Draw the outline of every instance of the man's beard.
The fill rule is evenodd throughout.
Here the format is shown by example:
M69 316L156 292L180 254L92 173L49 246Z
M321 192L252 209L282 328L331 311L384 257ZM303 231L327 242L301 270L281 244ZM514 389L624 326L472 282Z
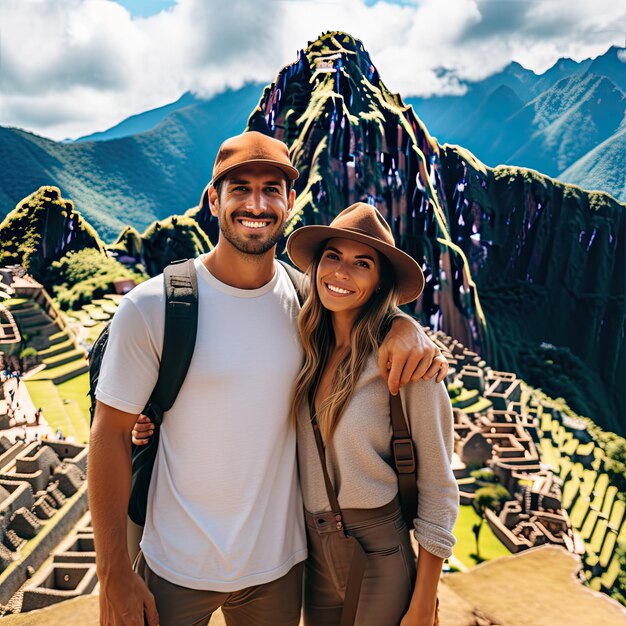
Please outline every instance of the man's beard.
M252 217L254 219L264 218L276 221L275 216L263 216L253 215L237 214L225 219L223 218L218 219L219 226L221 234L233 247L243 254L256 255L260 255L264 254L273 248L277 243L283 234L286 224L286 219L282 225L270 234L265 236L259 233L262 238L257 239L240 237L231 227L231 223L238 218Z

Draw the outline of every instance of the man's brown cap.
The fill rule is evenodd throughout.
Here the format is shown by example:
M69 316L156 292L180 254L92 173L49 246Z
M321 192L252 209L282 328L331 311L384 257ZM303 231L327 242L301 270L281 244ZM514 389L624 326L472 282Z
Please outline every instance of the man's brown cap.
M223 142L219 149L214 166L211 184L213 184L229 172L234 169L249 163L262 163L272 165L283 171L290 181L296 180L299 175L298 170L291 163L287 147L283 142L256 131L249 131L240 135L230 138Z

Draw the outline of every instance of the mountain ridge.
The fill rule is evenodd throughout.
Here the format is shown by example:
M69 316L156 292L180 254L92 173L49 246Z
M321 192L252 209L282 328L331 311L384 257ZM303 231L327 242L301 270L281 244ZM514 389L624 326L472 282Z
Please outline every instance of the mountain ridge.
M499 73L480 82L469 83L466 95L430 99L406 98L440 142L466 146L484 162L493 167L500 164L514 165L538 170L559 179L564 171L586 154L598 155L595 147L619 132L620 123L626 113L626 104L623 96L626 71L624 49L613 46L602 55L579 62L562 58L540 76L512 63ZM502 110L497 118L503 123L494 137L484 135L483 127L486 123L492 128L496 120L489 117L480 117L475 113L485 106L494 90L503 86L511 87L523 103L520 109L507 117ZM546 121L540 108L547 108L550 118L556 117L555 103L563 99L561 133L565 141L558 159L549 158L551 148L542 145L541 133ZM626 172L621 171L616 178L606 177L599 187L626 202ZM611 81L611 86L605 83L605 92L592 101L581 85L597 82L602 77ZM587 132L581 136L579 130L599 124L606 126L600 136ZM574 178L569 171L567 181L582 184L586 177ZM481 124L468 123L469 119L481 119ZM573 146L578 146L577 150L569 150ZM586 108L580 105L586 100Z
M327 33L299 53L295 62L285 67L259 97L255 96L248 127L285 140L302 177L296 183L298 198L288 232L304 223L328 223L341 208L359 200L375 203L391 223L399 246L422 262L428 279L422 300L410 310L425 323L438 327L477 351L488 354L496 366L508 371L533 371L528 383L541 387L541 366L552 376L555 389L576 399L573 407L582 415L592 415L610 430L620 431L619 415L626 401L617 389L617 373L626 369L626 345L624 341L624 271L619 261L624 255L625 206L604 193L589 193L525 168L507 167L489 168L465 148L438 143L409 103L387 89L362 42L344 33ZM207 144L193 138L205 132L208 116L198 115L203 110L196 105L176 111L153 130L133 137L63 147L64 168L72 151L89 149L102 173L106 160L121 152L135 168L118 184L138 187L148 171L139 166L140 158L149 157L156 185L175 180L181 193L168 192L168 205L158 215L153 205L142 213L142 224L133 223L131 209L138 204L125 206L119 229L110 225L105 234L110 242L129 224L142 229L162 223L153 233L174 249L178 236L184 250L203 251L198 231L166 216L186 212L214 242L216 227L204 201L197 205L200 192L210 175ZM547 365L549 357L541 343L552 343L560 348L559 360L567 365L567 373L558 377ZM102 209L78 204L90 221L101 217ZM118 242L123 253L135 247L136 236ZM167 185L154 189L143 201L150 206ZM149 273L159 271L166 257L158 255ZM204 149L202 168L190 161Z
M125 137L151 130L154 128L170 114L182 108L196 104L202 101L189 92L185 92L179 99L174 102L130 116L106 130L79 137L73 140L73 143L89 141L103 141Z

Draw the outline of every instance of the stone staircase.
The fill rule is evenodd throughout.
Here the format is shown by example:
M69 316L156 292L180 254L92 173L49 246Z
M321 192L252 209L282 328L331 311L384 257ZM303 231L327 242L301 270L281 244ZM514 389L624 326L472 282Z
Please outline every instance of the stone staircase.
M6 305L13 316L21 334L27 338L27 343L38 350L44 369L29 377L29 380L50 380L55 384L59 384L88 371L88 363L85 357L85 351L76 346L69 333L62 323L58 314L52 317L33 298L21 298L13 303L9 300Z

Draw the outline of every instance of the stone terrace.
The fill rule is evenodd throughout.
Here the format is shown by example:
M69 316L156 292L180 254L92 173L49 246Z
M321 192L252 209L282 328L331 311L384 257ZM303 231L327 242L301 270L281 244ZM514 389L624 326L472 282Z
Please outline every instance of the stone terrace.
M592 588L610 593L619 570L617 557L614 551L619 536L626 538L624 503L616 499L615 486L609 499L605 497L606 485L592 491L591 487L576 491L583 479L593 480L600 468L601 460L583 421L564 416L551 402L525 389L514 373L494 371L477 355L443 333L435 332L430 335L449 356L451 366L447 382L454 409L455 451L453 468L459 483L462 504L472 504L477 489L487 484L469 476L469 470L481 467L492 469L497 480L512 496L499 513L487 509L484 517L494 533L513 554L545 543L562 546L581 560ZM592 494L596 496L590 507L589 502Z
M0 436L0 603L6 605L25 581L48 557L50 553L67 534L87 508L86 477L87 447L62 441L10 442L6 437ZM16 607L9 607L10 612Z

